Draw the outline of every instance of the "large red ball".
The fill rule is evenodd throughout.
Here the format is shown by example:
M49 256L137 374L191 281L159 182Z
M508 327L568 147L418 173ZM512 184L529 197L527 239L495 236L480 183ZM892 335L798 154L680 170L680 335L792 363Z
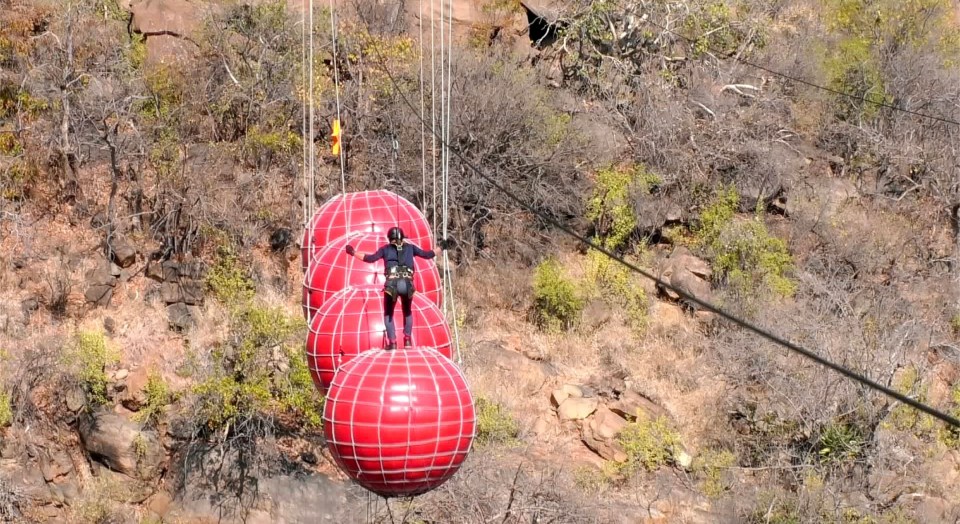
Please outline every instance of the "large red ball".
M382 286L385 281L383 260L372 263L365 263L346 253L344 248L347 244L354 246L358 253L368 254L374 252L387 242L377 233L356 232L333 240L318 251L311 262L304 279L303 299L302 303L305 317L309 320L325 301L341 290L350 286ZM415 258L415 269L413 281L417 291L438 306L442 306L442 286L439 273L435 259Z
M347 287L323 303L312 318L306 344L307 362L316 386L321 392L325 392L331 383L336 369L364 351L382 348L386 346L386 331L383 307L383 295L381 287ZM452 358L450 329L440 308L420 293L414 295L411 306L413 325L412 336L414 345L433 348L447 358ZM399 300L395 307L393 318L399 345L403 343L403 325L402 306Z
M330 452L341 469L365 488L382 496L411 496L421 494L441 485L456 473L468 455L475 437L476 419L474 405L465 378L453 362L430 348L374 350L359 355L341 369L334 378L327 396L323 416L324 432Z
M400 227L409 241L425 249L433 249L434 240L430 225L421 211L409 201L393 192L385 190L373 190L336 195L328 200L316 211L304 233L304 237L301 244L302 256L302 268L305 272L308 265L317 251L335 239L349 233L358 231L379 233L384 241L390 228L396 226Z

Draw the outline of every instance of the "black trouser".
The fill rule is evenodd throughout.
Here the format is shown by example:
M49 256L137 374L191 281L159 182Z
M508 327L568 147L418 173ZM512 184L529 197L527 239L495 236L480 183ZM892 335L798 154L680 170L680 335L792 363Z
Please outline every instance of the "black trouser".
M394 322L394 311L397 299L389 294L384 292L384 311L388 342L396 342L396 332ZM412 337L412 296L406 295L399 295L401 301L403 316L403 332L406 337Z

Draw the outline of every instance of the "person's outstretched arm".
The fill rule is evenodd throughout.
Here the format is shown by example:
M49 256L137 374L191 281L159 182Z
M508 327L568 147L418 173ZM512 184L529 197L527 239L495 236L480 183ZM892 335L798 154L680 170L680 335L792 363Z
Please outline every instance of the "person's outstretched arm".
M433 251L424 250L414 244L410 244L413 249L414 255L422 258L429 259L433 258L439 255L442 250L438 245Z
M364 254L356 252L355 248L351 245L347 245L345 249L347 254L367 263L371 263L379 260L384 257L384 247L379 248L376 252L368 254Z

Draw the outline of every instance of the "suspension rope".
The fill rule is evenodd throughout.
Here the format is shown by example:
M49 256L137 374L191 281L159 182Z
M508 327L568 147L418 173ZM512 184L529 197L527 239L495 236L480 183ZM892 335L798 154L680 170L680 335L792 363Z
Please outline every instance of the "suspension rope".
M307 166L308 158L308 137L307 114L308 106L305 99L302 101L301 122L301 136L303 137L302 150L302 163L303 202L302 208L303 218L303 226L305 231L309 229L312 218L310 211L310 206L309 179ZM307 87L307 20L306 7L302 5L301 16L301 83L304 96L312 96Z
M432 179L433 185L432 189L433 231L437 231L437 188L436 165L436 85L435 75L436 65L436 47L434 39L435 26L434 5L435 0L431 0L430 8L431 26L430 36L431 64L431 87L430 91L431 107L431 145Z
M422 174L421 203L421 212L426 212L428 199L426 192L426 149L425 120L424 115L425 111L424 74L424 63L423 54L424 50L423 41L424 34L423 29L423 0L419 0L419 15L418 19L420 52L419 56L420 74L420 109L421 131L421 166Z
M340 124L340 139L338 151L338 157L340 166L341 184L341 190L344 195L346 194L344 156L345 145L343 139L344 128L341 119L341 108L337 53L337 30L336 17L333 0L329 0L331 28L332 50L332 60L334 73L337 120Z

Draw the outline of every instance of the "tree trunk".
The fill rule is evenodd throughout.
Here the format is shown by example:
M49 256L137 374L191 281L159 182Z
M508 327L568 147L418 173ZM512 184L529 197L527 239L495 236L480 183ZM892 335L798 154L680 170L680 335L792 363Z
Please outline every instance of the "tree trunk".
M76 157L70 142L70 124L71 118L70 87L75 78L74 60L73 25L71 20L68 24L66 39L67 62L61 87L62 118L60 128L60 150L58 154L58 161L61 172L59 183L61 194L61 200L70 203L82 198L82 193L76 168Z

